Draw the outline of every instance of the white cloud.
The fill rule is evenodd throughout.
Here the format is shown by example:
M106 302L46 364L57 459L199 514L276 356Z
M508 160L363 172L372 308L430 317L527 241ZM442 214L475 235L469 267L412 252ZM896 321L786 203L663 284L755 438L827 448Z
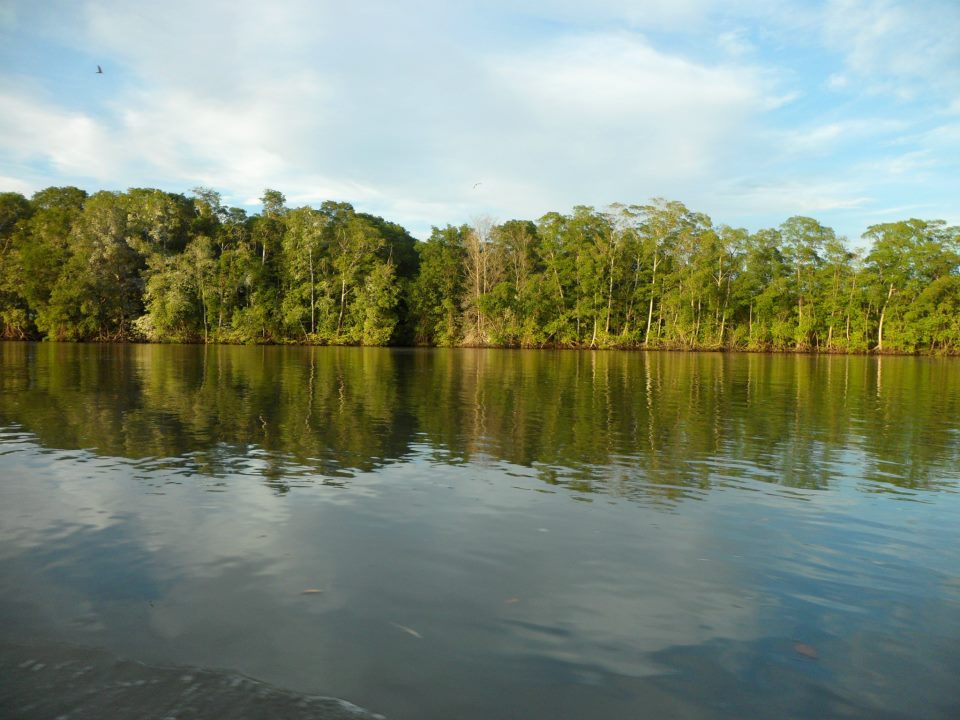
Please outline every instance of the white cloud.
M630 0L595 0L589 4L573 0L524 0L518 3L498 3L507 8L515 8L521 12L582 27L616 23L623 27L678 31L689 31L694 28L701 28L707 21L715 4L707 0L647 0L641 3Z
M916 217L918 211L924 211L918 214L926 215L928 210L935 206L929 203L919 203L917 204L912 204L889 207L884 207L868 211L864 213L866 217L887 218L895 218Z
M732 57L738 58L752 53L757 49L748 38L748 34L746 30L742 29L738 30L722 33L717 37L717 44L726 54Z
M22 42L38 37L64 54L51 53L48 74L26 64L0 71L0 160L17 187L69 182L112 188L147 185L181 192L200 183L221 190L229 203L256 205L264 187L281 189L291 205L343 199L425 234L430 224L459 223L479 215L534 218L549 210L567 210L574 204L642 201L656 194L677 198L728 223L767 209L788 215L823 208L860 208L880 183L902 183L901 199L883 199L889 207L913 201L911 181L949 166L923 167L923 152L934 158L952 145L949 126L930 131L929 113L909 115L910 102L859 113L860 90L929 93L960 113L957 52L944 29L959 11L948 4L931 2L918 9L894 1L839 0L815 7L794 1L772 5L757 0L658 2L603 1L587 6L569 1L448 5L435 0L399 5L379 0L354 5L300 0L274 5L179 0L134 6L115 0L17 6L16 30ZM108 75L85 78L63 68L82 62L103 64ZM809 73L802 63L814 55L824 61Z
M742 109L756 106L761 95L756 71L735 68L713 68L659 52L637 35L618 34L567 38L550 47L524 55L506 57L494 65L494 70L508 86L537 103L546 102L545 113L552 113L559 109L577 116L579 120L635 121L638 115L655 118L701 106Z
M935 148L944 150L951 149L954 151L960 149L960 123L946 123L930 130L924 134L924 140ZM956 158L956 153L951 153L951 158Z
M745 214L760 213L778 214L785 218L789 215L803 214L807 215L829 211L859 208L870 203L872 198L857 192L857 188L841 180L825 182L816 178L776 181L766 184L753 184L741 183L730 187L729 206Z
M606 32L532 38L516 47L478 47L476 37L447 38L433 26L416 27L426 16L377 5L394 26L370 21L366 11L305 3L276 11L256 4L227 11L218 5L145 6L134 13L114 2L86 6L84 31L73 41L105 48L114 85L102 104L83 113L51 106L47 127L65 117L81 141L66 155L70 142L50 143L45 130L25 143L67 170L119 186L164 183L181 190L201 183L221 189L238 203L259 196L264 186L282 189L293 204L329 198L347 200L407 224L423 235L430 223L458 222L476 214L529 217L582 202L604 203L672 192L686 182L705 179L751 139L751 124L766 111L788 101L771 73L746 64L708 65L657 49L638 34ZM680 6L664 4L646 19L669 23L700 10L700 1ZM555 16L575 10L561 2L540 10ZM614 2L605 11L614 16L629 9ZM423 216L428 208L446 212L440 216ZM441 16L440 24L465 22ZM84 167L95 154L99 163Z
M21 178L0 175L0 192L15 192L27 196L31 195L40 188L35 186L28 181Z
M890 92L903 99L910 99L924 92L960 89L960 45L952 28L960 27L960 5L952 0L931 0L922 3L891 0L830 0L822 22L827 44L843 53L848 71L866 80L873 90Z
M896 119L861 117L818 124L811 127L793 128L772 133L773 143L787 160L796 155L813 156L836 152L837 149L859 143L885 141L891 138L897 139L908 126L905 122Z
M131 5L123 2L92 2L84 5L82 32L75 37L74 43L98 48L112 58L117 71L130 74L148 87L167 86L190 89L216 97L251 97L276 82L281 82L290 73L299 74L306 68L297 61L312 45L328 41L331 27L326 4L303 2L265 3L243 2L195 2L184 0L173 0L163 3Z
M59 174L101 178L109 178L117 168L110 150L110 135L98 122L85 113L70 111L11 92L0 94L0 105L5 109L0 115L0 147L10 156L21 162L39 158L51 164L54 170Z
M868 163L867 168L872 171L888 179L892 177L896 178L906 175L916 179L920 172L936 167L940 163L929 150L917 150L890 157L884 158Z
M787 152L803 153L823 151L835 143L848 132L848 128L842 122L834 122L815 127L807 130L797 130L787 131L784 135L784 146Z
M827 83L827 87L832 90L841 90L847 88L849 85L849 78L845 75L841 73L834 73L829 76Z
M296 161L296 144L306 134L301 118L290 112L294 95L308 104L316 99L317 90L307 81L269 88L258 103L241 97L236 100L220 100L177 88L164 89L151 93L138 93L124 101L125 108L118 108L123 130L129 137L136 158L146 161L166 177L194 176L206 182L226 183L234 189L242 191L251 183L256 186L285 174Z
M749 66L709 66L660 52L636 35L616 34L566 38L546 48L494 59L489 69L510 96L512 126L519 129L512 151L535 166L550 168L549 177L573 177L613 193L627 185L653 194L659 182L704 177L730 148L747 142L749 126L771 103L772 78Z

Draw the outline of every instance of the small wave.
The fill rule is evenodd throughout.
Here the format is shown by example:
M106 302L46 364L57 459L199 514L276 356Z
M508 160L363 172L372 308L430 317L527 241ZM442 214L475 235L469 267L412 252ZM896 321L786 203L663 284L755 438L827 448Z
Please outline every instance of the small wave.
M334 698L297 693L277 688L237 673L198 668L153 666L115 657L104 650L61 645L35 646L4 644L0 646L0 677L4 678L0 691L0 716L27 720L68 716L73 719L112 718L116 720L151 718L233 718L255 720L280 717L292 720L383 720L383 716L365 710L348 702Z

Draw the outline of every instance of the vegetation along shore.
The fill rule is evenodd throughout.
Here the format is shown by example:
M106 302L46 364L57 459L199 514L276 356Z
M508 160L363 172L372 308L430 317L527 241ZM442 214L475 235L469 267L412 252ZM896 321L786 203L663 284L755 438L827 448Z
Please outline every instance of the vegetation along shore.
M537 220L475 221L470 225L435 227L426 242L415 239L403 227L340 202L290 209L280 191L265 190L258 215L224 205L218 192L199 187L187 195L142 188L91 194L75 187L50 187L31 196L0 192L0 333L4 338L73 341L121 341L531 347L713 349L840 352L960 353L960 230L940 220L911 219L869 226L858 249L813 218L794 216L778 227L753 232L718 224L676 201L656 199L645 205L577 206L568 215L552 211Z

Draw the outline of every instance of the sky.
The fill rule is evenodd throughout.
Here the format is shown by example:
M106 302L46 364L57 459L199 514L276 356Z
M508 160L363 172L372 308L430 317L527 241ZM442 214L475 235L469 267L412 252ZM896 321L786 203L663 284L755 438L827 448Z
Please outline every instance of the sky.
M793 214L815 217L855 243L869 225L914 217L960 222L960 0L647 0L338 1L68 0L0 0L0 190L31 194L49 185L77 185L90 191L150 187L185 193L200 185L220 191L226 203L257 211L265 187L283 191L291 208L335 199L401 224L421 238L435 225L537 218L549 211L570 212L574 206L645 203L655 196L679 201L723 224L755 230L778 225Z

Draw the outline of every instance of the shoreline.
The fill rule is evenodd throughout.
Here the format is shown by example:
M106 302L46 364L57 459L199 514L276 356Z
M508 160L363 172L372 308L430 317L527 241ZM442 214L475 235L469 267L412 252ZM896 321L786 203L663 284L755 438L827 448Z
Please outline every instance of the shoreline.
M960 348L934 351L924 350L911 351L892 349L878 350L874 348L864 350L801 348L707 347L690 347L663 345L646 346L642 344L626 346L622 345L604 346L550 345L536 346L463 344L449 345L403 344L389 345L366 345L358 343L335 343L287 341L252 342L155 341L134 339L118 340L79 340L75 341L26 338L0 338L0 342L66 346L85 345L121 346L130 345L159 346L168 345L223 347L377 348L384 349L433 350L500 350L523 351L581 351L634 353L639 352L660 352L690 354L735 354L815 356L892 357L926 357L935 358L960 357Z

